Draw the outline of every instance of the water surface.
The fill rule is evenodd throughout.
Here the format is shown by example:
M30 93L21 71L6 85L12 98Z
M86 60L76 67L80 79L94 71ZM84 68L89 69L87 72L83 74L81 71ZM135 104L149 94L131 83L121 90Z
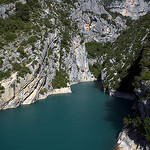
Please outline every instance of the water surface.
M114 149L114 145L117 137L122 127L122 121L123 117L129 113L132 103L132 102L127 100L111 97L101 91L99 87L98 88L99 83L95 82L91 82L87 83L81 83L72 86L72 94L52 95L44 100L39 101L34 104L27 106L22 106L15 109L11 109L4 111L0 111L0 150L110 150Z

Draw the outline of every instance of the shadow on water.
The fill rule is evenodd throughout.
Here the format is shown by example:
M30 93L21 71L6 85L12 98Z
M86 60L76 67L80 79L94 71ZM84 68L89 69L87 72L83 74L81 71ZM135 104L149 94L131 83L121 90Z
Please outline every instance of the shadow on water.
M104 119L112 124L113 129L119 133L123 126L123 118L127 116L131 113L131 108L133 104L133 101L131 100L118 98L110 96L107 94L105 95L108 97L108 101L106 101L105 105L105 109L107 113L105 117L104 118ZM102 91L102 86L103 88L101 81L95 81L94 87L100 89L98 90Z
M105 118L104 119L110 122L111 122L112 125L114 129L118 132L120 131L123 125L123 118L127 116L127 115L131 113L131 108L133 104L133 101L125 99L116 98L114 97L110 97L109 101L106 102L105 108L107 112L107 114Z
M94 83L94 88L96 88L100 90L101 91L103 91L102 88L103 90L103 86L101 80L94 81L95 85Z

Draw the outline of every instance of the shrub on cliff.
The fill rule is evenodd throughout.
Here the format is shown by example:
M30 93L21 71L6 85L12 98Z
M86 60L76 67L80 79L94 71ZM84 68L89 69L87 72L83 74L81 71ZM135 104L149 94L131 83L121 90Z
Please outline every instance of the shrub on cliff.
M67 72L61 69L58 71L57 69L56 74L56 75L54 79L52 81L52 85L54 89L60 88L63 87L67 87L67 83L69 82L68 75L69 74L65 73Z
M39 39L38 36L31 36L28 40L29 45L30 44L33 44L35 42Z
M40 90L40 94L44 95L45 92L46 94L47 90L45 87L44 89L42 89Z
M25 58L23 57L28 57L28 55L24 52L24 48L23 47L19 47L17 51L18 52L20 53L20 57Z
M3 59L4 58L0 57L0 69L2 67L3 63Z
M5 44L4 43L0 41L0 48L2 48Z
M39 8L40 6L40 4L38 0L26 0L27 4L30 8L32 10L35 8Z
M17 35L13 33L10 33L6 34L6 35L4 39L9 42L12 41L14 41L17 37Z
M20 64L16 62L12 64L13 68L13 70L18 71L22 68Z
M125 125L127 126L125 127L132 127L136 132L140 132L141 134L141 136L142 134L149 143L150 141L150 118L148 117L144 119L144 124L140 117L132 117L134 118L128 117L129 118L125 117L123 120Z
M19 2L17 3L16 4L16 13L17 17L21 18L22 20L26 22L29 21L29 8L27 4L23 4Z
M27 67L22 67L19 71L17 76L19 76L23 78L27 73L31 74L31 72L29 68Z
M5 71L0 71L0 80L4 79L5 77L5 79L9 77L10 77L11 74L10 69L8 70L4 72Z
M89 65L89 69L92 74L97 78L98 78L101 73L101 68L102 68L100 64L98 63L96 63L92 65Z
M15 0L0 0L0 5L3 4L7 4L12 3L17 1Z
M144 124L145 134L144 135L147 141L150 142L150 118L148 117L144 120Z
M0 90L4 90L4 87L2 86L0 86Z

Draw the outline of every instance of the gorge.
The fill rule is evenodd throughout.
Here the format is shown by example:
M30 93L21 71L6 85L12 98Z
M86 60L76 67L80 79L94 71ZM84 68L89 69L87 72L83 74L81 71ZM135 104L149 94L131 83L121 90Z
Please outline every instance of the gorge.
M15 109L11 109L4 111L0 111L0 148L3 150L13 149L18 150L22 149L23 150L29 149L36 150L48 150L46 149L58 150L62 149L69 150L82 150L84 149L89 150L93 149L98 150L100 149L105 150L110 150L115 149L116 138L121 130L122 126L122 118L126 116L129 112L132 105L132 101L111 97L103 92L100 88L99 83L95 82L90 82L86 83L80 83L76 85L71 86L72 94L67 94L53 95L49 96L44 100L42 100L32 105L26 106L22 106Z
M11 108L15 108L21 105L27 105L36 102L37 100L46 98L48 95L60 93L71 93L70 86L79 82L95 81L98 77L103 82L103 90L110 95L130 99L138 99L139 103L135 101L133 116L125 119L125 125L126 129L131 129L133 133L140 129L140 133L135 133L141 136L137 139L133 138L130 142L130 138L127 133L121 135L117 143L125 149L137 149L148 148L148 144L150 140L150 129L146 127L149 126L150 107L149 103L150 91L150 66L150 35L149 31L150 17L150 4L149 0L117 0L119 1L103 0L24 0L14 1L2 0L0 3L0 79L0 110ZM125 137L128 141L124 141ZM146 141L143 143L140 141ZM141 123L143 120L144 124ZM127 143L132 143L131 145Z

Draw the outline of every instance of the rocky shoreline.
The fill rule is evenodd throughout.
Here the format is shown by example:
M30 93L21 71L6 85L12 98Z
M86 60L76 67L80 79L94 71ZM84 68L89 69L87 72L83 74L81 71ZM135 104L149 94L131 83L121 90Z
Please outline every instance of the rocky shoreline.
M145 138L139 133L137 129L136 130L130 127L125 127L124 125L124 127L118 136L118 138L116 144L117 149L122 150L148 150L150 149L150 145L146 142ZM148 115L149 117L150 107L150 100L148 99L146 100L140 100L140 102L135 102L132 107L131 109L134 111L138 111L140 113L140 117L143 119L147 117Z
M110 92L109 90L109 95L112 96L120 98L132 100L136 99L136 98L135 94L131 93L120 92L120 91L115 90L111 90Z
M145 140L144 140L139 136L141 135L139 135L131 129L123 128L118 137L116 147L119 150L149 150L148 144L147 146Z

